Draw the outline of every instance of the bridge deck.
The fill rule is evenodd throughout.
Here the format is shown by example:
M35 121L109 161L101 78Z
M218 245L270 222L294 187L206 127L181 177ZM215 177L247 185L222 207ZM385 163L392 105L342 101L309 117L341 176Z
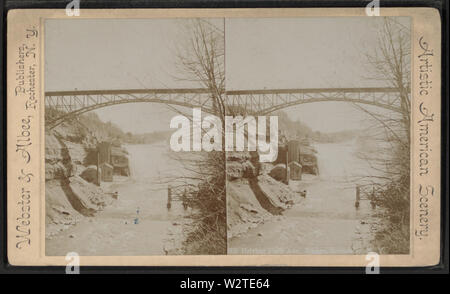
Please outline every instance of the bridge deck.
M400 89L385 87L374 88L367 87L363 88L315 88L281 89L233 90L223 92L226 106L230 109L245 109L247 113L258 115L264 115L283 108L305 103L324 101L337 101L366 104L380 107L401 113L400 96ZM199 88L182 88L178 89L130 89L108 90L85 90L63 91L50 91L45 93L45 106L65 112L61 116L48 123L54 126L67 119L98 108L125 103L142 102L162 103L193 108L201 108L206 112L215 113L211 97L213 93L209 89Z
M288 88L282 89L266 89L244 90L233 90L225 91L226 95L253 95L264 94L285 94L308 93L324 93L341 92L356 93L360 92L369 93L397 93L400 91L396 88L385 87L381 88L373 87L365 87L363 88L304 88L292 89ZM51 91L45 92L45 96L69 96L92 95L111 95L144 94L202 94L210 93L209 89L202 88L182 88L176 89L129 89L107 90L84 90L62 91Z

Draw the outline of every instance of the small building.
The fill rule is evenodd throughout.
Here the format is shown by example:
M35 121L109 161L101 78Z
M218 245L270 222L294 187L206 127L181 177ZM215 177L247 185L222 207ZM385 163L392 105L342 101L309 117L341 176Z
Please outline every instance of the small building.
M117 140L112 143L108 142L102 142L97 145L98 155L98 163L100 167L104 163L108 163L112 168L114 174L125 176L130 176L129 162L128 158L128 154L126 150L118 145L119 143Z
M107 142L102 142L97 145L98 153L98 164L100 164L105 163L103 162L110 163L111 161L111 143Z
M297 162L293 161L289 163L290 179L293 180L301 180L302 178L302 165Z
M319 173L317 158L316 154L317 152L313 147L309 146L302 146L300 156L300 163L302 166L302 172L311 174L316 175L320 174Z
M278 151L276 160L272 163L275 165L281 163L285 164L287 159L287 146L281 145L279 143L278 147Z
M289 163L293 161L296 162L300 162L300 141L296 140L291 140L287 143L288 149L288 161Z
M116 147L112 146L111 149L111 165L112 163L114 173L120 175L124 176L128 176L130 175L129 166L128 153L123 149L119 147Z
M105 182L112 182L113 180L113 166L105 162L101 164L100 163L101 180Z

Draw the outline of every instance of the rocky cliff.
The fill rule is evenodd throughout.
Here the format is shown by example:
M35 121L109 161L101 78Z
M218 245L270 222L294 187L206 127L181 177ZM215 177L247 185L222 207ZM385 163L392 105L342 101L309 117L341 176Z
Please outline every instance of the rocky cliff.
M299 200L299 196L286 185L270 177L267 172L273 166L269 164L260 165L257 155L243 152L236 153L232 152L227 156L227 212L228 238L233 238L264 222L282 214L283 211L293 205L294 202Z
M75 121L71 121L60 125L52 130L47 130L45 136L45 177L46 215L46 237L49 238L71 225L76 224L82 217L90 217L103 208L112 202L112 197L104 193L101 188L84 180L79 176L89 163L90 159L90 154L95 147L96 141L95 137L81 125Z

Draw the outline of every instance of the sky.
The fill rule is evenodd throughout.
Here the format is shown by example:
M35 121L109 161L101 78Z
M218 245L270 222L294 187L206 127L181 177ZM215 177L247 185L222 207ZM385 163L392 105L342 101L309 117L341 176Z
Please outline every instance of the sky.
M289 88L313 88L383 86L362 77L368 76L368 68L363 54L375 46L379 19L372 17L305 18L278 18L226 19L225 24L226 89L231 90ZM78 19L74 20L58 19L45 21L45 91L72 90L199 87L176 79L177 74L175 55L186 30L186 21L173 19L120 19L98 20ZM292 119L303 121L315 131L329 132L360 128L367 118L351 105L337 102L323 102L306 104L284 109ZM174 114L167 106L153 103L130 103L95 110L102 120L116 123L125 131L140 133L169 129L169 123ZM211 20L217 25L223 26L223 20ZM401 22L409 25L409 19L405 18Z
M176 51L176 40L180 38L183 22L171 19L134 20L120 19L87 20L83 19L69 20L56 19L46 21L45 32L45 91L78 90L122 89L168 88L180 88L190 86L183 83L173 81L173 76L176 72L173 57ZM103 121L110 121L118 125L126 132L143 133L161 130L169 130L170 119L174 114L167 106L154 103L130 103L102 108L95 111Z
M386 86L365 78L369 75L365 54L377 45L377 33L380 22L380 18L366 17L328 17L326 18L296 18L234 19L226 22L226 78L226 86L230 89L311 88L367 87ZM333 132L364 127L369 118L354 106L350 104L339 102L320 102L300 105L284 109L291 119L303 121L314 130L325 132ZM403 17L402 21L408 23L409 19Z

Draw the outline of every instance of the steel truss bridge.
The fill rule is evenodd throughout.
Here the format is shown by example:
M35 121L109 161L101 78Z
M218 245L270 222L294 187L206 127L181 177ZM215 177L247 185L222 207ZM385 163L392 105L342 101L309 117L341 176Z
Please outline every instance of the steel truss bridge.
M370 105L387 109L396 112L401 112L400 91L396 88L310 88L308 89L286 89L238 90L226 91L224 96L226 107L230 109L244 109L246 113L254 115L266 115L274 111L297 105L314 102L337 101ZM60 110L59 115L46 122L46 127L51 129L65 121L89 111L104 107L127 103L148 102L193 108L200 108L204 111L213 114L215 113L211 97L212 93L206 89L192 88L194 89L145 89L111 90L63 91L45 92L45 107Z

